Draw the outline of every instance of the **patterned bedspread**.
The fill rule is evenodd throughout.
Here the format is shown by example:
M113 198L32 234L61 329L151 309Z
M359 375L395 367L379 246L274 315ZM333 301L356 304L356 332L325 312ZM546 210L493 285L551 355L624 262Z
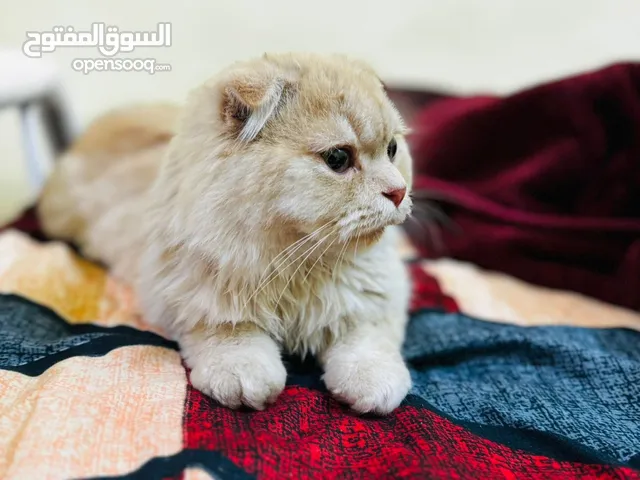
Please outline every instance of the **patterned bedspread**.
M415 261L410 245L404 246L414 282L411 321L404 350L415 383L412 392L400 408L386 418L356 416L326 394L316 364L287 358L288 386L276 404L262 412L230 411L217 405L191 387L175 345L145 327L129 289L110 278L103 269L78 257L68 246L52 242L41 243L14 228L0 235L0 479L68 479L91 478L153 479L297 479L458 478L505 479L640 478L640 314L575 294L547 289L451 260Z

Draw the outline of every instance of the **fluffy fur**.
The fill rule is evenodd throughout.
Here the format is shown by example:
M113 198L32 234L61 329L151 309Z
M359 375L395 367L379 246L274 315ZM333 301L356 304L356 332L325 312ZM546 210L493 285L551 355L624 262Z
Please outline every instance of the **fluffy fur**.
M411 210L408 194L397 207L382 193L411 186L411 164L402 120L386 96L378 78L368 66L341 56L289 54L271 55L231 66L193 92L176 123L177 109L168 106L135 108L116 112L97 121L60 162L38 205L44 226L49 234L75 241L85 253L112 266L116 274L135 284L147 321L163 328L178 340L194 386L229 407L245 405L258 409L275 400L285 385L286 375L280 351L316 355L325 370L324 380L330 392L359 412L388 413L400 404L410 387L410 375L400 355L410 286L390 226L403 222ZM329 169L321 153L335 147L346 147L354 154L355 166L341 174ZM393 138L399 149L392 162L386 149Z

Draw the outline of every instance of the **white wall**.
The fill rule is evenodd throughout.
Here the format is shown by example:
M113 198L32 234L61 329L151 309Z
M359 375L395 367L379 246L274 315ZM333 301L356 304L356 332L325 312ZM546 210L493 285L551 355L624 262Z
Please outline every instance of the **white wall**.
M116 25L122 30L153 30L157 22L170 21L173 27L173 45L169 48L146 49L135 53L135 57L153 57L172 66L171 73L117 73L95 72L86 76L70 69L71 59L98 55L91 49L66 49L49 54L48 58L58 64L63 82L69 92L74 110L82 124L106 109L123 103L162 99L181 101L189 89L229 62L269 51L297 50L340 51L357 55L371 62L386 80L409 84L446 87L462 93L482 91L505 93L534 83L620 60L640 60L640 0L394 0L384 3L380 1L324 0L314 2L295 0L166 0L0 0L0 46L21 48L27 30L49 30L57 24L87 30L91 23L100 21ZM0 218L27 198L26 179L17 123L14 115L3 113L0 117ZM0 75L12 75L7 71L0 71Z

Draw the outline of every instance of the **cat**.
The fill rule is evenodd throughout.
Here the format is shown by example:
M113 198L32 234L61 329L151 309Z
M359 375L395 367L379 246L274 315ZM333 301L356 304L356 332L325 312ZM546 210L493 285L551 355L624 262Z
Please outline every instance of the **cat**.
M110 266L115 274L134 285L146 320L178 341L193 386L227 407L261 409L276 401L287 379L280 352L316 356L324 371L323 381L331 393L358 413L387 414L399 406L411 387L411 376L401 356L410 290L408 277L397 247L397 228L411 212L411 160L403 120L386 95L380 79L368 64L341 55L271 54L232 65L193 91L183 108L166 105L129 107L98 118L61 159L40 198L38 209L46 233L76 243L84 254Z

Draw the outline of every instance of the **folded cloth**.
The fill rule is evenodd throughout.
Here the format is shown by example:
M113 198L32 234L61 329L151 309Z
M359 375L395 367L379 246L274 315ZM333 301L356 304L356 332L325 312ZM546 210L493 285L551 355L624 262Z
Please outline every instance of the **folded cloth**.
M419 217L421 203L437 198L455 228L443 232L441 252L431 248L422 228L409 224L407 229L423 254L431 257L448 256L513 275L526 281L550 287L571 290L632 309L640 309L640 64L618 64L601 70L550 83L503 98L484 96L446 99L430 103L415 118L411 143L416 169L414 189Z

